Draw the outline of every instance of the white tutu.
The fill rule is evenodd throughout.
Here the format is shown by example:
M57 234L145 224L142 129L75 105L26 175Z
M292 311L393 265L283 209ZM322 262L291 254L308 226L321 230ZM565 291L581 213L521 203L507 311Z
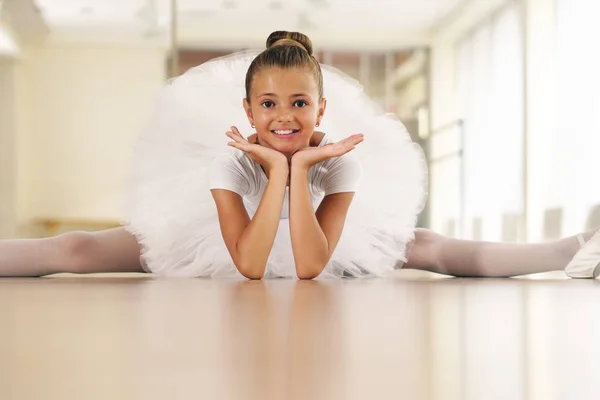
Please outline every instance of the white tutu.
M148 124L141 134L134 150L132 177L126 193L125 212L126 229L136 236L142 247L142 263L148 271L159 275L193 277L241 277L230 257L221 234L215 205L208 187L208 168L215 156L233 150L225 145L229 139L224 135L230 126L237 126L245 137L253 133L241 105L245 94L245 75L249 65L258 52L241 52L207 62L190 70L167 84L159 95L156 107ZM413 239L417 217L425 202L427 185L427 169L422 149L413 142L402 123L393 115L383 113L379 107L365 95L360 84L336 69L322 65L327 109L320 127L334 142L355 133L364 133L365 139L352 153L360 160L363 173L359 189L352 204L337 248L320 277L361 276L382 276L405 263L406 244ZM265 277L296 277L289 231L289 220L282 219L268 263Z

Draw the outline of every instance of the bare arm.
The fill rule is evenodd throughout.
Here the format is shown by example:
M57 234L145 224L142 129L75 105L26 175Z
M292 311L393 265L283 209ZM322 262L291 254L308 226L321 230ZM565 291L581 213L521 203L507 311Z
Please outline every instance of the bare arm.
M261 279L264 274L267 261L273 245L279 224L287 180L287 172L272 171L268 184L254 217L250 219L240 196L233 192L222 189L215 189L211 191L217 207L221 230L225 243L236 267L242 275L250 279Z
M319 147L306 148L296 152L292 158L290 181L290 232L297 275L300 279L313 279L321 273L331 257L337 245L343 229L348 210L355 194L349 192L332 194L325 197L315 214L311 203L308 178L309 168L318 163L331 158L341 156L354 149L356 145L363 141L363 135L357 134L338 142Z
M229 145L245 152L253 160L263 166L269 178L267 186L254 217L250 219L240 195L231 191L223 189L212 189L212 193L217 209L221 231L227 248L237 268L241 274L250 279L261 279L264 275L267 261L273 245L278 228L289 172L287 158L282 154L274 150L255 144L249 143L239 132L236 128L232 126L232 131L226 133L233 141Z
M315 213L311 202L308 184L308 169L292 166L290 185L290 232L297 276L301 279L313 279L319 275L329 261L337 245L342 232L348 210L355 193L340 193L326 196Z

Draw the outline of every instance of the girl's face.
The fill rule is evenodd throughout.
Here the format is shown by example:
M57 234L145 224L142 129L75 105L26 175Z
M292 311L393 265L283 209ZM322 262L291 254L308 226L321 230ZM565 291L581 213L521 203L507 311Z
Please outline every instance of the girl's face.
M296 68L285 69L273 67L261 70L253 78L250 94L250 99L244 99L244 108L250 123L255 126L259 143L264 146L271 148L290 156L298 150L308 146L316 126L320 123L324 113L326 104L325 99L319 99L317 83L309 70Z

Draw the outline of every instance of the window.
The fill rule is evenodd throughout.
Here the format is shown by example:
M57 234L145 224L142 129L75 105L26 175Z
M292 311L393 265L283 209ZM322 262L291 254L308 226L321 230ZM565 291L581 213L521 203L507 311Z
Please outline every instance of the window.
M511 6L503 9L457 44L456 51L457 74L456 79L456 98L459 116L463 121L463 169L463 237L473 238L472 221L481 221L479 234L481 240L502 240L507 228L503 223L509 214L511 222L515 226L515 218L522 221L523 209L523 140L524 128L523 63L522 32L518 6ZM519 240L523 238L517 231L510 239Z

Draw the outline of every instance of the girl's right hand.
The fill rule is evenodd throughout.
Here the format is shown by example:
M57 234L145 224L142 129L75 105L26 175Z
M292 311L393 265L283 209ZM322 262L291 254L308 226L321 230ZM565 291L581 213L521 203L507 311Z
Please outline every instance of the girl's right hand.
M254 161L259 164L268 172L276 168L289 168L287 157L283 154L275 150L256 144L251 143L246 140L235 126L232 126L230 131L225 132L227 136L234 141L228 143L228 145L244 152Z

